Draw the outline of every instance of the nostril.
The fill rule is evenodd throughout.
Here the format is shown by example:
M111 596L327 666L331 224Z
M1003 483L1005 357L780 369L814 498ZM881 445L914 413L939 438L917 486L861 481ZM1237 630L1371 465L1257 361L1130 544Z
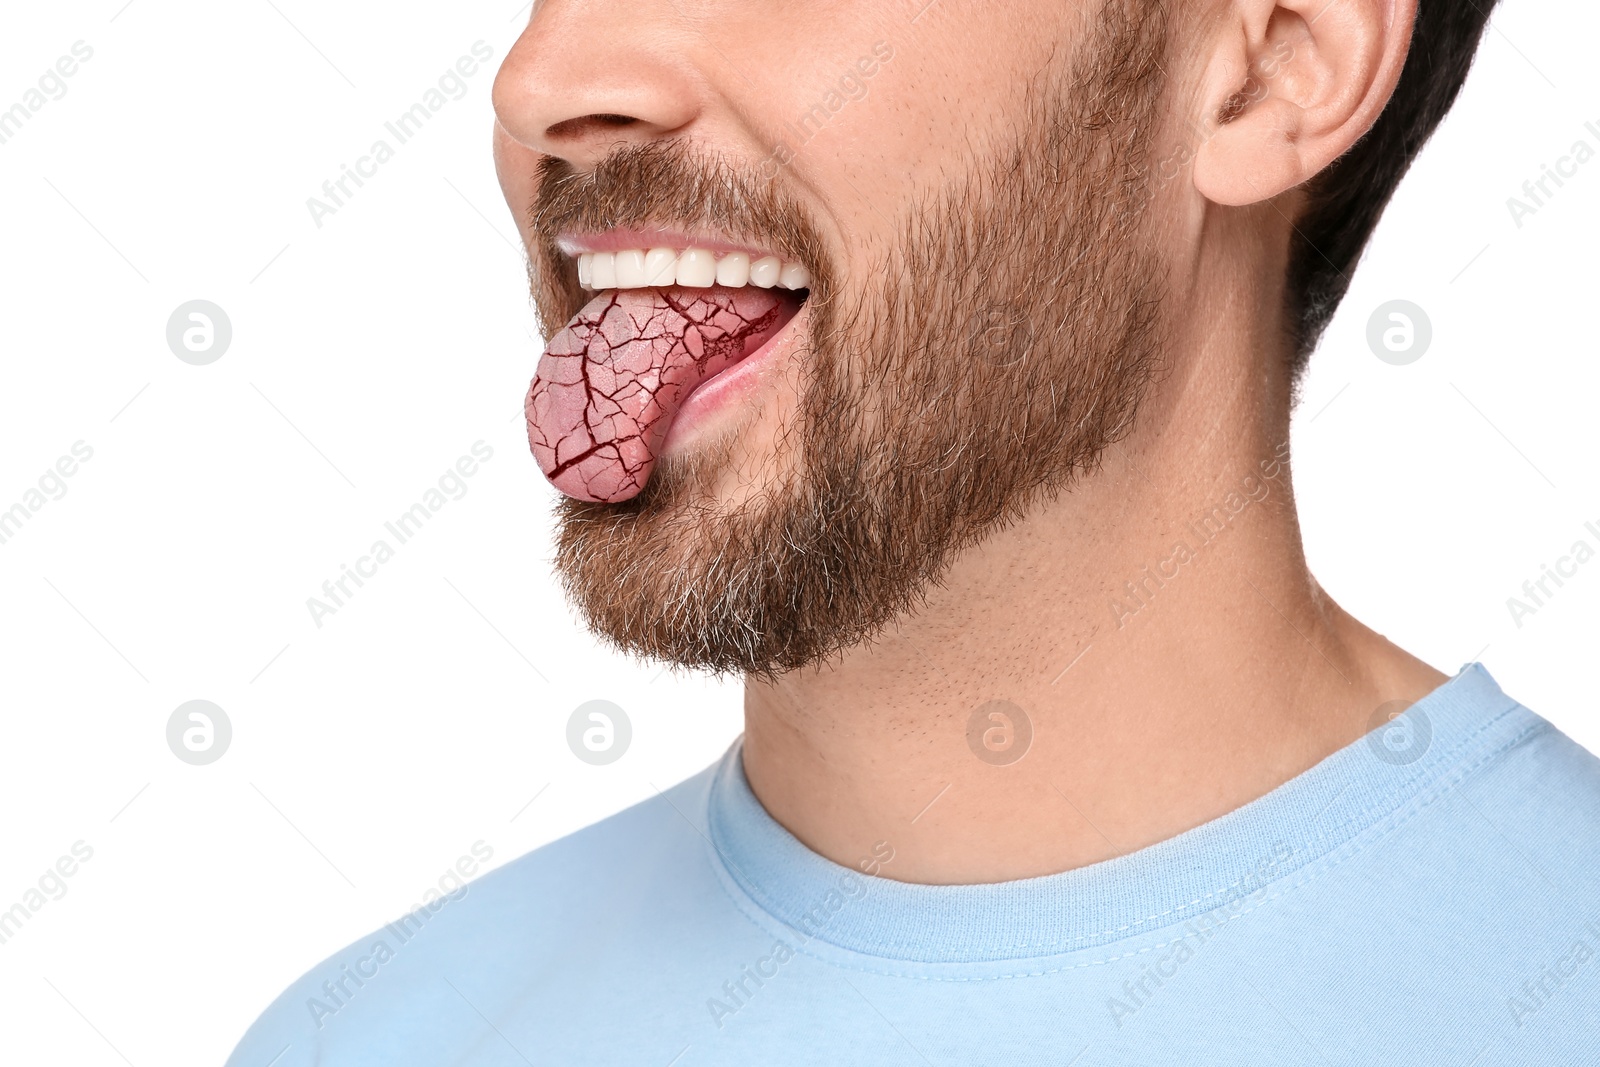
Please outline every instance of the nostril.
M567 139L579 137L593 131L595 127L618 128L636 124L639 120L631 116L607 113L598 113L561 121L549 127L546 132L546 136L552 139Z

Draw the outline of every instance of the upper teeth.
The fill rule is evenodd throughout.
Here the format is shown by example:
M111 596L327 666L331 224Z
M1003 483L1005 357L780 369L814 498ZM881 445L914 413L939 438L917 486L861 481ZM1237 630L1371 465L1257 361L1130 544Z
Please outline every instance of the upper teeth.
M797 262L786 262L775 256L752 257L745 252L728 252L719 256L705 249L691 248L679 251L669 247L608 252L585 252L578 255L578 280L583 287L594 290L639 288L663 286L708 287L715 285L738 287L749 285L766 288L804 289L810 284L809 272Z

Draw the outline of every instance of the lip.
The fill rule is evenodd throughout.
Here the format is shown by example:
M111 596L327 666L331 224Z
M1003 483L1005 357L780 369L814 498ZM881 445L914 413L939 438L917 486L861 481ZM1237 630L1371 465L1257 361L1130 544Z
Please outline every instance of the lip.
M743 251L755 258L773 255L783 259L797 259L776 250L756 244L729 239L662 229L611 229L604 232L591 234L565 233L558 235L556 243L563 253L573 258L585 252L609 252L666 247L681 251L690 248L698 248L721 254Z
M769 382L778 376L793 354L809 316L809 302L803 302L793 317L775 334L760 347L733 365L700 383L682 400L661 448L662 455L691 446L698 439L714 431L718 423L724 423Z

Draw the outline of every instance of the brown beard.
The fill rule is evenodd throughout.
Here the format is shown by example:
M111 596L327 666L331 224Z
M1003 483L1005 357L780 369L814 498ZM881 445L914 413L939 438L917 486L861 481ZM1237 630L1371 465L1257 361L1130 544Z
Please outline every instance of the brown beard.
M557 232L655 224L740 235L811 268L810 335L799 409L771 461L780 473L756 495L735 504L720 503L709 486L726 447L686 464L663 463L641 494L621 504L562 501L556 565L567 592L599 635L623 650L689 667L769 677L815 663L874 638L897 617L914 610L960 552L1072 485L1127 429L1159 361L1158 305L1165 286L1145 220L1149 199L1148 157L1162 97L1166 26L1164 5L1146 0L1109 0L1069 69L1040 78L1028 94L1013 145L925 203L909 205L897 244L869 271L863 292L842 293L810 216L773 182L670 141L620 148L586 174L546 159L534 218L534 296L547 332L558 330L585 302L570 263L553 244Z

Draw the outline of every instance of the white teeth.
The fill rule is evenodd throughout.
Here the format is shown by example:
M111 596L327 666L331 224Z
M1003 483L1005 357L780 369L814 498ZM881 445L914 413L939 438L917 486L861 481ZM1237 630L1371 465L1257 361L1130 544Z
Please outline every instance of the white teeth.
M769 288L777 284L781 275L782 263L777 257L768 256L755 261L750 267L750 283L763 288Z
M617 284L615 272L615 254L610 252L596 252L591 262L591 286L596 289L603 289L614 288Z
M669 286L675 283L678 258L678 253L672 248L652 248L645 257L646 286Z
M763 288L803 289L810 286L810 275L805 266L797 262L786 262L775 256L754 257L744 252L729 252L720 256L707 249L689 248L681 251L658 246L648 250L634 249L611 252L584 252L577 255L578 281L583 288L595 290L677 286L704 288L716 285L733 288L751 285Z
M716 264L716 280L719 285L734 287L742 287L748 282L750 261L747 254L737 252L724 255Z
M644 287L646 282L645 252L638 250L628 250L615 253L615 280L618 288Z
M716 262L712 252L702 249L691 248L684 251L679 258L677 268L677 285L689 287L708 287L714 284L716 279Z

